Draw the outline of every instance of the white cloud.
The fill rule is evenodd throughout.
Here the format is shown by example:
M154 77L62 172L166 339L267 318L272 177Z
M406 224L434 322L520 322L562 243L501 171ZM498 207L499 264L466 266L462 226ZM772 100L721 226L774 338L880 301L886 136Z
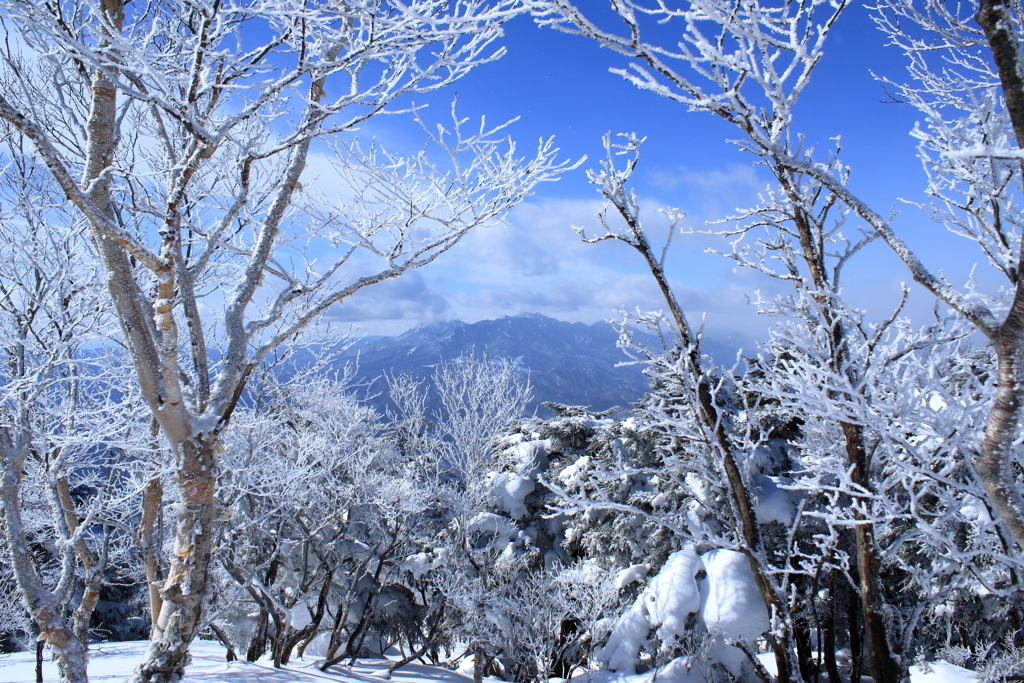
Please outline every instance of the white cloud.
M590 237L598 234L600 223L593 215L603 208L599 199L541 198L520 205L508 216L508 223L477 230L430 266L393 282L374 286L352 298L335 319L360 323L369 334L394 334L420 322L452 317L469 322L525 312L536 312L569 321L591 323L616 317L619 310L664 311L666 303L641 256L624 244L611 240L585 245L572 226L585 226ZM790 286L706 250L730 251L729 239L716 235L677 235L665 264L674 291L694 328L704 323L706 337L753 353L756 339L765 340L772 319L759 315L750 301L760 295L767 300L792 291ZM852 304L868 308L870 317L887 318L898 299L904 272L883 247L873 244L847 276L847 295ZM700 206L689 227L702 227L703 219L726 202L749 206L756 201L757 178L749 168L732 167L719 172L699 173L684 170L664 180L665 188L708 194L708 200ZM641 200L641 210L654 244L660 249L670 224L654 199ZM915 320L928 309L923 297L912 301Z
M723 168L711 169L697 169L682 167L671 169L656 169L648 174L647 181L652 189L669 195L671 199L668 203L686 211L691 225L698 229L707 229L705 222L719 220L757 204L759 193L766 189L768 182L758 177L755 167L751 165L732 164Z
M332 321L365 323L367 327L372 327L375 321L406 321L406 327L425 321L447 317L450 307L446 293L428 286L421 272L413 270L398 278L387 280L364 288L345 300L342 305L332 307L327 317Z
M603 207L599 200L567 199L543 199L523 204L513 211L507 224L477 230L427 268L397 280L395 284L376 285L353 297L337 316L338 320L360 322L368 333L391 333L420 322L446 317L472 321L534 311L561 319L590 323L616 317L619 310L664 310L664 301L640 254L615 240L586 245L571 227L584 224L592 236L599 224L593 215ZM708 336L733 338L749 348L755 335L762 336L767 321L759 320L746 298L755 289L745 275L739 278L732 274L732 262L704 251L710 242L725 247L719 236L678 236L666 263L677 296L695 326L708 314ZM655 242L663 241L670 223L653 202L644 202L643 211Z

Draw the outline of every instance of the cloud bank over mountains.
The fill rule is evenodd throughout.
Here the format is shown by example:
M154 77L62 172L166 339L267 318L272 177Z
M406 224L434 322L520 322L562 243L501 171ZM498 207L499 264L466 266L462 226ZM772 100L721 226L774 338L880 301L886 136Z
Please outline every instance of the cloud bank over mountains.
M665 303L639 255L624 245L610 241L586 245L572 227L585 226L588 236L597 235L600 225L595 215L603 206L599 200L543 199L517 207L506 223L473 232L429 268L410 273L400 279L363 290L330 313L331 321L357 325L370 335L396 335L418 324L454 319L470 322L534 311L557 319L588 324L616 318L618 310L662 310ZM720 237L699 234L675 236L668 260L671 281L686 310L697 322L707 312L709 331L713 327L717 336L742 339L748 346L764 325L746 298L752 290L743 274L732 274L732 263L716 254L704 253L712 245L722 246ZM664 241L670 223L654 201L644 203L655 239ZM704 230L703 219L687 219L689 226Z

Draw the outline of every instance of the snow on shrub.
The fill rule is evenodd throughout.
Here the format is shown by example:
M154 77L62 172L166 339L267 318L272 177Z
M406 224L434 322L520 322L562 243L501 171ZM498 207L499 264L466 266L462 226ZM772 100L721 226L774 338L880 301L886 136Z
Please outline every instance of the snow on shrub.
M754 673L745 653L731 643L741 643L753 653L757 638L770 627L768 615L756 587L746 556L735 551L716 549L699 556L691 543L670 556L658 575L652 579L628 611L619 618L603 649L597 655L597 660L604 668L633 675L641 663L641 650L653 656L672 656L687 641L705 631L710 639L705 655L711 661L721 663L736 679L750 678ZM677 662L672 665L673 671L682 664ZM693 663L687 659L686 669Z

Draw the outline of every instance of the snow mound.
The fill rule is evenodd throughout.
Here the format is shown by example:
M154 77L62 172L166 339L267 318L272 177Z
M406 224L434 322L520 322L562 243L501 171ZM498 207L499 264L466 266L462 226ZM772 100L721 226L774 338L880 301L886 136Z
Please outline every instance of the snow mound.
M695 576L705 567L691 544L683 549L672 554L660 572L648 585L631 608L619 619L605 646L597 656L606 669L634 673L639 662L639 651L647 639L652 628L657 628L658 636L666 646L670 647L685 630L693 615L699 611L701 606L701 594Z
M496 472L490 472L487 476L487 485L489 489L489 501L492 506L504 510L514 519L520 519L528 516L528 511L524 502L525 498L535 490L535 482L528 477Z
M721 662L738 680L752 680L755 672L745 652L732 643L741 643L752 652L756 651L756 639L769 628L768 614L757 588L746 556L738 552L719 549L698 555L693 545L689 545L669 556L661 571L649 583L628 611L619 618L605 646L596 656L604 669L632 675L640 662L640 650L650 641L651 631L655 629L663 652L670 651L698 626L706 627L709 637L708 661ZM672 675L683 681L696 674L689 663L673 664ZM637 579L639 565L620 572L619 578L620 587Z
M582 485L582 477L589 467L591 463L591 456L584 456L579 458L576 462L562 470L558 477L561 482L565 485Z
M421 580L427 573L446 564L448 557L448 553L446 549L436 549L432 552L421 552L408 556L399 566L401 570L409 571L417 581Z
M508 519L492 513L480 513L470 521L468 529L470 533L476 532L487 533L491 533L499 536L511 538L515 536L516 530L514 526L510 523Z
M646 578L649 568L646 564L637 564L629 567L619 572L616 583L616 587L620 590L629 585L635 582L643 582Z
M533 480L548 465L548 455L551 446L550 439L522 441L514 445L507 451L516 464L516 472Z
M961 667L942 661L929 662L927 667L920 665L914 665L910 667L910 677L912 683L977 683L978 677L976 673Z
M751 572L748 558L740 552L718 549L709 551L702 558L707 575L703 581L701 619L714 639L709 655L711 660L721 662L736 678L753 678L754 671L744 651L728 643L741 642L752 652L756 652L755 641L770 625L768 613Z
M663 667L639 674L624 675L620 672L604 671L595 672L571 679L573 683L707 683L706 668L699 665L690 667L689 657L681 657L672 660Z

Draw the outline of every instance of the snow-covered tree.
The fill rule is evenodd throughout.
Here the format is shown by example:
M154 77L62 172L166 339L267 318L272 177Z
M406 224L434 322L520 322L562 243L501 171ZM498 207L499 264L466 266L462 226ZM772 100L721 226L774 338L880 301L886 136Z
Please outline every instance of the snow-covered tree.
M1019 435L1024 387L1021 383L1024 342L1024 294L1019 276L1022 264L1020 197L1022 177L1020 144L1024 137L1024 84L1018 69L1021 58L1021 7L1001 0L983 0L953 7L928 0L921 2L884 2L879 4L875 19L891 43L901 48L909 60L909 82L894 83L898 94L917 109L925 120L914 131L928 179L927 202L921 204L937 223L975 243L991 266L1007 278L1007 293L983 295L971 285L960 291L940 276L933 275L880 215L851 193L840 197L875 230L905 263L916 280L985 335L995 352L998 390L992 402L981 449L974 463L993 507L1019 546L1024 548L1024 497L1021 492ZM833 183L831 176L816 167L822 183Z
M250 375L268 354L317 321L329 307L360 289L430 263L473 228L491 222L561 170L549 140L526 160L493 129L473 128L461 120L427 131L427 149L408 157L389 154L368 140L357 141L350 131L373 116L410 108L412 95L444 87L502 52L491 47L504 21L521 11L515 0L416 0L406 3L158 3L140 11L121 0L82 0L53 4L11 0L0 5L6 39L0 118L23 134L90 230L136 373L139 388L175 458L180 499L175 544L161 592L161 607L137 681L167 681L180 676L201 620L218 515L215 497L220 439ZM317 192L307 167L315 156L331 163L339 197Z
M810 569L801 565L800 556L828 557L832 548L800 547L795 537L773 527L772 523L799 526L799 516L783 521L768 513L760 498L766 497L771 479L786 462L785 450L771 443L771 431L744 419L733 372L715 369L700 351L700 332L690 325L663 270L669 243L658 253L648 237L637 196L627 185L637 165L642 140L628 134L621 145L605 139L607 155L600 171L589 174L608 204L598 216L603 232L591 237L579 229L586 242L614 239L630 246L642 256L664 296L668 312L625 316L620 327L624 345L646 366L653 385L649 397L638 406L640 432L651 447L628 452L620 441L615 457L602 459L574 476L575 491L551 483L565 501L558 506L566 512L592 508L588 515L599 518L617 512L666 530L690 543L709 548L736 549L746 554L757 589L772 619L768 639L783 679L797 674L808 681L811 676L810 626L803 618L807 588L801 585ZM662 339L662 348L648 348L637 340L629 325L645 327ZM675 229L682 214L668 209ZM880 619L880 605L863 608ZM876 588L879 580L876 569L867 583ZM812 267L821 265L809 254ZM826 217L820 216L819 231Z
M415 480L406 478L396 448L382 436L378 415L351 397L346 379L326 380L306 371L283 384L267 381L255 408L243 407L228 437L218 499L231 516L224 526L217 559L231 580L219 586L224 598L215 617L251 661L263 655L269 642L275 665L287 664L295 647L301 652L320 632L328 633L325 668L359 653L371 632L394 633L397 622L414 618L414 600L405 611L393 603L403 588L394 583L400 574L399 559L407 556L428 497ZM258 613L251 629L236 629L253 606Z
M131 526L131 462L147 447L133 436L146 421L126 402L132 397L129 369L111 336L115 331L86 232L64 209L61 193L47 172L20 151L21 137L14 133L6 139L0 185L0 342L4 358L0 370L0 479L6 552L4 562L35 630L57 655L63 680L84 680L90 624L109 570L116 564L133 565L134 546L125 531Z
M525 515L524 499L533 491L534 481L516 469L518 458L503 440L530 401L530 386L515 364L507 359L464 356L439 363L433 379L441 404L437 415L424 415L426 387L407 378L391 380L392 397L400 411L393 435L409 457L420 462L415 466L433 491L438 536L407 561L408 570L440 587L449 608L458 613L459 637L466 642L474 658L474 679L482 680L487 662L500 651L499 639L512 634L503 614L503 600L514 594L522 575L536 567L541 557L529 530L516 521Z
M640 320L667 326L681 342L666 355L647 354L657 402L645 405L648 424L712 456L684 463L718 508L728 504L741 533L732 543L746 552L774 621L771 636L781 678L812 676L808 621L816 612L813 585L822 571L841 571L856 584L873 677L879 682L905 678L915 622L928 600L899 606L886 586L902 572L946 586L932 570L932 560L955 547L969 573L994 564L1001 588L1012 594L1016 561L999 551L1000 539L1024 538L1015 528L1021 511L1017 437L1019 320L972 291L961 293L926 270L884 219L848 190L849 171L836 150L817 160L793 124L795 107L822 54L827 35L847 3L726 3L709 0L673 3L612 0L612 22L562 0L531 2L540 23L594 40L632 60L629 69L613 69L640 88L722 118L743 131L738 144L768 169L774 180L758 206L734 218L728 229L737 237L728 256L743 265L795 284L793 297L762 303L763 311L789 318L766 351L774 360L761 369L787 407L780 426L807 427L788 431L802 450L785 455L767 472L756 463L772 433L748 419L753 414L770 417L752 377L740 386L725 373L716 380L701 363L698 337L686 323L664 275L664 251L659 258L644 234L637 199L627 188L640 140L630 135L617 150L628 158L617 168L611 144L605 168L593 175L614 216L600 215L605 232L589 240L618 239L640 251L665 296L669 315ZM1019 152L1007 145L1012 130L1024 131L1013 116L1024 92L1016 68L1019 52L1019 8L995 1L971 7L909 2L884 3L878 9L880 26L912 57L911 82L898 91L925 114L926 124L918 133L930 178L931 212L939 221L979 243L992 264L1017 287ZM989 337L996 349L1000 385L980 449L958 440L932 453L922 452L925 435L906 445L906 433L931 433L946 419L944 444L957 429L982 429L970 410L942 410L938 419L920 408L929 391L910 388L926 381L891 375L909 370L899 361L912 357L920 372L936 374L952 340L940 327L913 334L895 312L889 320L873 325L842 301L841 269L870 240L883 238L911 268L914 278ZM767 477L817 451L841 460L814 461L816 482L806 481L787 537L774 534L757 513ZM942 500L971 491L977 482L961 468L972 457L999 521L965 541L955 529L980 528L952 507L938 515L948 526L933 523ZM892 518L920 519L933 538L911 540L888 523ZM811 493L830 487L837 496L828 503L843 514L824 515ZM797 396L811 386L819 388L813 405ZM860 234L846 222L852 216L865 226ZM959 473L944 480L942 461ZM755 405L738 404L736 390ZM663 40L677 26L677 42ZM668 210L677 223L682 213Z

